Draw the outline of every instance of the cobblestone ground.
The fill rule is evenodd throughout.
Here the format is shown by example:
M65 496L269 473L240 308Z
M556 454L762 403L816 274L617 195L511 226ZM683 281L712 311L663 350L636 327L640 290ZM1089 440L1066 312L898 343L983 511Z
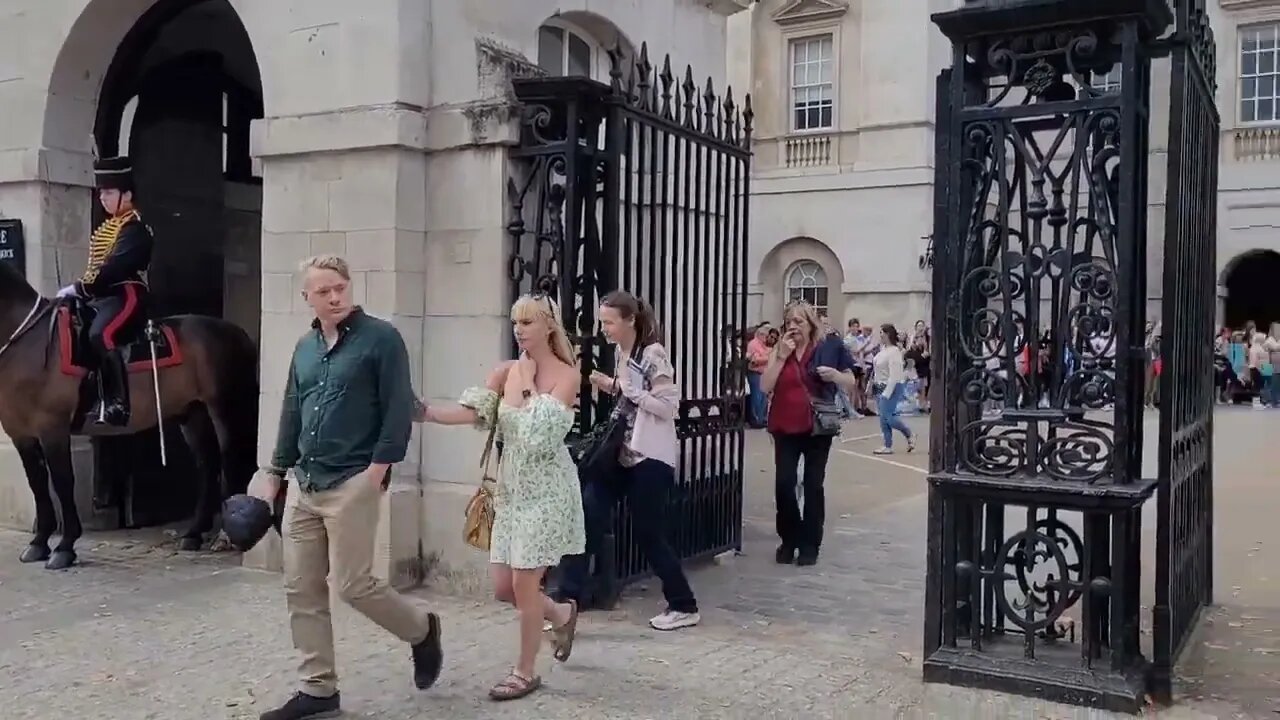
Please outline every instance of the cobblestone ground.
M528 699L498 707L483 698L488 687L505 673L515 652L514 613L490 602L423 591L419 596L444 616L446 668L437 688L422 694L411 689L407 649L351 611L334 605L346 718L421 718L805 718L1107 718L1112 716L994 693L923 685L920 674L925 448L884 461L868 455L877 444L871 421L855 421L833 457L829 475L828 533L821 563L813 569L772 564L772 484L767 437L755 434L750 442L748 516L743 554L694 571L691 578L705 611L702 627L664 635L647 629L644 620L659 609L657 587L635 587L617 612L584 614L573 658L565 665L539 660L546 688ZM0 719L43 720L77 716L106 720L240 720L253 717L291 692L294 662L279 576L241 569L232 554L178 555L162 533L99 534L82 541L83 566L59 575L15 562L26 535L0 531ZM1265 451L1265 427L1280 428L1280 416L1237 413L1219 419L1217 458L1238 456L1219 466L1218 600L1188 657L1181 704L1158 714L1163 718L1273 718L1280 667L1280 593L1276 593L1276 540L1248 535L1267 527L1261 508L1276 506L1277 493L1252 458Z

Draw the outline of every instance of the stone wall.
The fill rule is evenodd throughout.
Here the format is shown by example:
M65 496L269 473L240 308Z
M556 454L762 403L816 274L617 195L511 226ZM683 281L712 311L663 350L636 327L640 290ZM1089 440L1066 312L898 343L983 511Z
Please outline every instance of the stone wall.
M510 78L535 72L538 25L557 15L601 31L597 50L619 42L630 48L647 39L655 56L667 53L723 86L725 16L747 4L736 0L696 3L679 0L526 0L515 5L505 0L367 0L356 4L334 0L230 0L253 44L263 89L265 118L254 122L251 149L261 168L260 257L249 257L259 206L239 185L226 187L225 311L250 326L248 295L260 287L261 399L260 462L271 456L290 353L310 321L296 271L299 262L314 253L341 252L352 264L357 302L399 328L410 351L414 386L431 401L452 400L507 355L509 287L506 277L508 148L517 140ZM0 31L27 41L0 45L0 99L11 109L0 139L0 214L27 220L29 273L47 293L68 275L84 265L91 198L91 135L104 75L122 38L155 0L15 0L0 11ZM460 543L461 511L474 486L482 437L468 428L416 429L407 460L396 466L380 530L377 571L399 583L417 581L429 570L467 585L482 577L488 560ZM31 505L12 447L0 442L0 523L28 527ZM274 534L245 560L257 567L279 567L279 544Z

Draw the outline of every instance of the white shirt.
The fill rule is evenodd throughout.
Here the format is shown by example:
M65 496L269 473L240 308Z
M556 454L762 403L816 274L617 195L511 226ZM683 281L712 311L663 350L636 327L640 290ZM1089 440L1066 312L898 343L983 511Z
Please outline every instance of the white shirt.
M888 345L881 348L880 352L876 354L873 363L874 370L873 383L878 385L883 384L885 389L881 393L886 397L891 395L897 385L905 381L904 357L901 349L895 345Z

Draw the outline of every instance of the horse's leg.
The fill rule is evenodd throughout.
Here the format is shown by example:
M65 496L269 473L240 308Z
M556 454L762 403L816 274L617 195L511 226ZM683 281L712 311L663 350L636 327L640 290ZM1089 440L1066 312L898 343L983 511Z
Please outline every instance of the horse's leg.
M74 546L83 531L75 500L75 480L70 443L70 435L41 440L54 491L57 496L61 512L62 526L62 536L45 566L49 570L62 570L68 568L76 563L77 557Z
M214 515L219 504L217 499L220 489L219 474L219 453L217 441L207 410L203 406L193 409L181 427L186 442L196 463L199 486L196 506L192 524L180 539L179 546L182 551L194 551L202 549L204 534L212 529Z
M220 473L221 477L219 501L219 510L221 503L231 496L246 493L253 475L244 472L243 464L236 455L235 437L232 433L224 410L216 405L209 405L208 412L217 440L220 456ZM211 544L211 551L223 551L234 548L223 530L218 535Z
M256 469L254 464L246 465L242 458L236 456L236 439L224 411L220 408L210 407L209 414L218 444L221 463L221 501L234 495L245 493Z
M50 491L49 471L42 448L37 440L25 439L20 441L15 440L14 444L18 452L35 501L36 518L33 538L20 555L20 561L24 563L46 562L51 554L48 543L49 539L56 530L57 522L56 512Z

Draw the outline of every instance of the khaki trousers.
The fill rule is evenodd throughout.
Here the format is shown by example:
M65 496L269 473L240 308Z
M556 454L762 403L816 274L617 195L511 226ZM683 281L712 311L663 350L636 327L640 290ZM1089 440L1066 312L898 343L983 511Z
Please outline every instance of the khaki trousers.
M283 519L283 560L287 602L294 646L302 655L300 667L301 691L316 697L330 697L338 690L330 603L330 581L340 597L365 616L406 643L417 644L425 639L429 630L428 609L408 600L371 573L380 508L381 488L361 473L331 490L309 493L290 488Z

